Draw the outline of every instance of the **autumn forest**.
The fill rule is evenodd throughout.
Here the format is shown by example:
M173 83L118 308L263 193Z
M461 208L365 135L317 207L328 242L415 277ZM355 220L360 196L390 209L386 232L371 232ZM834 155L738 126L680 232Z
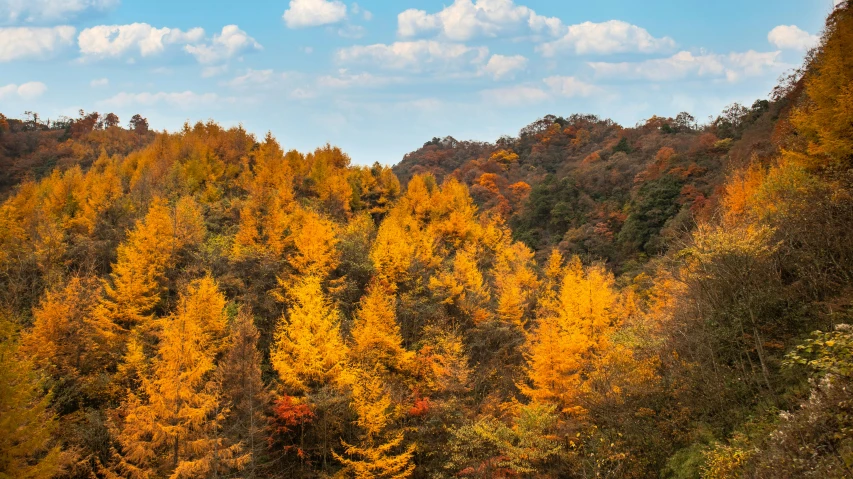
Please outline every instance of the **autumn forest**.
M80 112L79 117L46 121L33 112L0 120L0 478L674 478L853 478L853 54L853 4L842 2L828 18L820 45L764 99L731 107L705 122L685 113L625 127L594 115L547 116L492 144L435 137L394 166L354 166L345 151L328 144L308 153L286 151L271 134L258 138L239 127L225 129L212 120L161 133L141 115L123 121L111 113Z

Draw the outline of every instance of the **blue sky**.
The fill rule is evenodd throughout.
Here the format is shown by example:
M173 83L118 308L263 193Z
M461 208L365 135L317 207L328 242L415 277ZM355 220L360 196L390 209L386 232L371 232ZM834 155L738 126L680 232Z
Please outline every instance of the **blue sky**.
M807 48L814 44L834 0L719 0L715 2L637 1L451 0L438 1L338 0L220 1L170 0L0 0L0 112L17 118L30 109L45 118L76 116L77 110L115 112L125 122L136 112L148 118L152 128L176 130L186 121L213 119L227 126L240 124L260 136L270 130L287 149L309 150L328 142L341 146L358 163L394 163L436 135L491 142L503 134L515 135L521 127L546 114L594 113L630 126L653 115L673 116L684 110L703 120L733 102L748 103L767 96L781 74L800 64Z

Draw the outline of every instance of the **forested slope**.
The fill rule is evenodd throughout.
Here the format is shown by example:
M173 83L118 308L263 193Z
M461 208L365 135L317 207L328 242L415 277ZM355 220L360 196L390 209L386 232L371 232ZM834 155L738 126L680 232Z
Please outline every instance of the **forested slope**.
M714 213L725 175L753 160L765 161L779 153L780 140L790 126L786 116L798 91L797 77L790 77L766 100L757 100L749 107L733 104L709 123L701 125L686 111L673 118L654 117L630 129L592 115L547 116L521 129L517 137L503 137L493 144L434 138L393 168L404 184L414 174L430 173L440 180L450 175L467 185L478 207L501 214L512 227L515 237L544 255L555 247L565 254L579 254L587 260L606 260L619 271L627 261L633 266L665 251L670 243L695 224L696 219L706 219Z
M344 151L328 145L311 152L283 151L275 139L202 122L171 134L148 131L141 116L127 129L91 113L59 125L5 120L0 126L3 159L19 167L5 179L11 187L0 216L0 477L377 477L846 478L853 469L853 77L853 6L843 1L829 18L821 44L767 102L729 110L709 125L697 126L686 114L626 128L590 116L548 117L493 145L436 139L392 169L353 166Z

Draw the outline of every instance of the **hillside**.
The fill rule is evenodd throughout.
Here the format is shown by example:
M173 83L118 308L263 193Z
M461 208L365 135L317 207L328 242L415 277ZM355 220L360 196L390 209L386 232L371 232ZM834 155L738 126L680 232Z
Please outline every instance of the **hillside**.
M634 263L662 253L698 219L707 219L715 210L721 187L728 173L753 161L766 161L779 151L778 139L788 126L784 115L796 93L796 83L776 91L771 101L757 100L749 108L734 104L707 125L699 125L686 111L675 118L654 117L631 129L591 115L572 115L567 118L549 115L521 129L517 137L503 137L493 144L435 138L405 157L393 170L404 184L414 175L430 173L440 181L449 175L466 184L479 208L504 216L512 227L514 237L544 255L556 246L563 254L577 254L588 260L603 259L618 270L628 261Z
M344 150L327 144L309 152L285 151L275 138L201 121L173 133L152 131L140 115L123 128L115 115L91 113L57 122L1 118L0 137L4 198L0 208L0 477L63 478L634 478L701 479L850 478L853 465L853 58L853 4L843 1L829 17L819 47L764 101L729 108L709 124L699 125L688 115L652 119L630 129L592 116L548 116L493 144L433 139L394 167L353 165Z

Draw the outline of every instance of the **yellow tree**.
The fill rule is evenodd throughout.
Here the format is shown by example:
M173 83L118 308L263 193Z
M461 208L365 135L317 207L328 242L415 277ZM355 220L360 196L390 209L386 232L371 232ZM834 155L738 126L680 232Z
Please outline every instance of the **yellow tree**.
M305 393L322 386L336 383L344 367L347 349L341 336L339 312L331 304L323 292L320 278L312 275L303 278L292 287L290 292L293 302L288 314L287 320L282 322L275 334L275 339L271 352L271 362L285 387L295 393Z
M212 278L207 277L192 283L181 297L176 314L167 320L162 332L162 341L153 365L151 377L142 377L142 395L131 394L120 411L123 420L115 432L121 449L115 469L121 475L137 478L164 476L173 478L213 476L228 470L241 468L249 458L242 453L240 444L228 444L222 436L221 425L228 411L223 402L218 383L214 381L215 357L222 344L222 335L225 330L224 299Z
M526 323L525 314L532 295L538 287L538 281L533 268L533 252L523 244L518 242L512 243L508 242L509 235L506 231L505 241L498 245L494 270L494 277L497 295L496 313L499 320L523 329Z
M558 296L551 309L546 307L541 314L528 349L528 376L532 386L522 386L523 392L535 401L555 403L565 413L583 413L584 409L579 401L584 389L584 381L591 369L597 356L604 353L615 325L618 298L614 290L612 276L600 265L584 267L575 256L567 265Z
M408 273L415 256L417 240L412 237L416 227L411 217L407 215L400 208L393 210L380 226L370 254L371 259L376 270L378 279L395 290L398 284L408 279Z
M335 453L334 457L344 465L343 476L359 479L381 478L386 479L401 479L410 477L415 467L412 461L415 448L413 444L400 450L404 439L403 432L392 433L387 430L393 418L392 411L392 402L388 393L384 388L382 379L375 374L362 370L355 370L351 406L357 416L356 424L362 431L360 445L351 445L342 440L347 458Z
M277 256L283 253L285 235L290 223L290 214L294 206L292 186L293 176L290 166L284 159L284 154L275 139L268 133L264 141L252 156L252 163L244 162L244 171L241 178L242 185L248 194L240 210L240 219L233 249L235 256L241 257L251 253L271 253Z
M32 367L32 363L19 354L13 324L0 317L0 478L47 479L55 476L60 469L61 453L59 447L51 445L58 425L49 408L49 397L41 395L42 386Z
M162 278L173 254L179 245L176 238L173 218L169 208L164 200L154 199L146 216L130 233L127 240L118 247L118 257L111 274L111 281L105 284L105 298L95 315L96 322L105 330L110 330L110 323L126 330L150 320L150 312L160 300Z
M317 442L323 466L325 470L332 443L331 438L339 424L337 420L344 405L340 389L347 381L345 372L347 348L341 336L339 311L333 307L323 291L320 277L311 275L303 278L290 288L289 295L292 301L287 317L278 327L271 350L271 363L283 385L285 394L299 396L299 402L312 404L319 420L315 430L319 435Z
M338 241L335 232L335 225L329 220L312 211L301 209L296 214L292 221L293 227L292 239L296 252L289 258L290 264L302 275L315 275L324 279L338 264L338 254L336 248Z
M822 42L811 62L804 77L806 100L792 115L792 122L799 132L809 140L809 153L827 157L833 161L849 161L853 155L853 96L850 85L853 84L853 61L849 52L853 49L853 4L846 2L841 4L828 18Z
M485 321L489 314L485 307L490 298L490 294L484 280L477 263L477 252L471 247L467 249L461 249L456 252L449 271L443 271L430 278L429 287L444 303L458 307L472 319L475 324Z
M96 363L91 360L89 348L93 339L93 332L84 320L97 304L99 293L99 285L96 280L86 278L74 277L60 290L48 292L43 300L33 312L33 326L22 338L22 351L42 370L57 378L65 380L77 380L96 369Z
M402 368L410 355L403 346L399 326L396 319L394 294L380 283L373 283L369 288L366 294L361 300L352 331L353 342L350 351L351 356L355 362L370 370L382 369L382 370Z

